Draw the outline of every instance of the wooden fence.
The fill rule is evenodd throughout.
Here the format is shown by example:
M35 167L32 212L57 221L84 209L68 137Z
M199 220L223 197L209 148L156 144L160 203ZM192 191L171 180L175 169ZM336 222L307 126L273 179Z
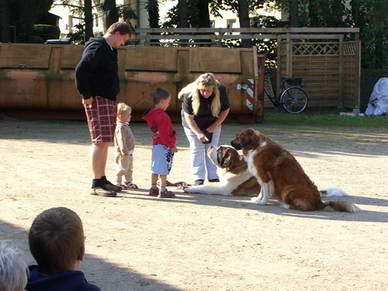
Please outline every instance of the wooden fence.
M344 37L344 34L353 34L355 39L359 38L359 28L311 28L299 27L297 28L145 28L136 30L136 34L135 43L144 45L177 46L201 46L205 45L212 46L227 46L228 41L260 39L296 39L300 40L305 39L316 39L320 40L325 39L334 39L338 40Z
M258 57L256 48L202 47L205 39L216 42L237 39L276 39L278 44L277 67L277 89L282 77L303 77L304 87L310 95L310 107L343 107L359 110L360 102L360 44L358 40L358 28L331 28L223 29L199 29L173 29L168 31L154 29L138 30L139 42L155 41L164 47L142 45L119 48L119 72L122 89L118 98L134 108L135 118L140 118L142 112L151 106L150 94L155 87L163 87L169 90L173 97L185 85L204 72L213 72L228 89L233 113L242 121L246 115L252 120L263 120L263 108L270 105L263 96L264 57ZM0 108L63 110L81 110L80 98L74 86L74 69L81 56L84 47L69 45L9 44L0 44ZM180 103L174 98L169 111L179 116ZM250 84L249 80L255 80L253 89L239 90L243 85ZM173 36L175 40L184 40L184 46L166 41ZM344 35L354 34L355 41L344 41ZM186 42L194 41L194 48Z
M145 45L172 46L191 46L195 47L206 46L228 46L232 41L253 40L262 40L275 39L277 43L277 78L276 91L279 92L281 85L281 78L286 77L302 77L304 86L310 97L310 107L327 107L348 108L358 111L360 107L360 64L361 48L358 28L300 28L242 28L234 29L212 28L186 28L164 29L137 29L137 43ZM272 103L264 99L264 107L272 107ZM344 39L354 39L354 41L344 41Z
M338 42L298 42L290 40L280 42L277 77L277 89L281 86L280 81L283 76L303 78L303 86L309 94L309 107L325 107L350 108L357 111L360 107L360 50L361 46L360 41ZM264 106L270 106L267 102Z

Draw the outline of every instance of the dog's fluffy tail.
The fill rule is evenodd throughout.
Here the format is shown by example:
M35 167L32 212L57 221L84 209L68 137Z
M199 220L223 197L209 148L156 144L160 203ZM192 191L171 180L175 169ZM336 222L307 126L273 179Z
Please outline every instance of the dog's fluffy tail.
M334 188L334 187L332 188L327 188L323 190L320 191L322 197L328 198L331 197L341 197L348 196L348 194L346 192L339 188Z
M346 212L355 213L359 211L360 210L357 206L352 203L344 201L324 201L323 204L325 204L325 207L321 210L326 211L333 211Z

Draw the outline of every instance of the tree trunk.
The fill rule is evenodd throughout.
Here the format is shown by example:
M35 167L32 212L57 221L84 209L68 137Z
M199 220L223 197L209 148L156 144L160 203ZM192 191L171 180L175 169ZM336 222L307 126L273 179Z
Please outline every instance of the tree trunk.
M148 3L147 7L149 18L149 24L150 28L159 28L159 8L158 1L156 0L149 0Z
M309 9L309 14L310 26L315 27L317 27L321 26L320 23L318 9L319 6L317 2L316 4L316 0L310 0L309 2L308 11Z
M298 27L298 23L299 7L299 1L297 0L289 0L289 27Z
M198 27L201 27L210 28L211 24L210 19L209 4L209 0L198 0L198 4L199 16L200 14L199 20Z
M351 1L351 5L352 17L356 28L360 26L360 0L353 0Z
M385 23L386 13L387 11L383 9L386 8L386 4L381 1L375 1L373 17L373 24L375 31L375 66L373 67L381 69L386 61L384 58L385 57L384 48L384 43L386 39L384 31L385 29Z
M92 5L92 0L84 0L84 12L85 30L85 41L88 41L90 37L93 37L93 24Z
M248 28L250 27L249 10L249 5L248 0L239 0L238 3L238 14L240 26L242 28ZM252 41L249 39L243 39L242 42L242 47L252 47Z
M181 28L185 28L189 27L189 8L188 1L186 0L179 0L178 3L178 27Z
M117 22L119 17L118 15L118 11L116 3L116 0L105 0L103 7L103 9L105 12L105 30L107 30L113 23Z
M0 42L8 42L10 41L9 28L9 13L8 0L0 0Z
M25 3L21 3L21 2L17 4L17 8L19 12L20 17L18 18L16 27L17 31L17 41L22 42L29 42L31 38L33 28L34 20L34 5L33 1L26 1Z

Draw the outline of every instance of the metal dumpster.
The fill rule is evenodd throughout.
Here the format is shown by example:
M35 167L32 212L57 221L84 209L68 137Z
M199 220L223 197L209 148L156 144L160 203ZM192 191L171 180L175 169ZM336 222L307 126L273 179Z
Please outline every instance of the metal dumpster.
M213 72L216 76L227 88L231 105L231 117L238 121L260 121L263 117L262 75L264 68L264 59L256 56L256 49L219 48L213 47L204 48L180 47L128 47L119 48L119 73L121 85L121 91L118 97L118 101L125 102L133 108L134 120L139 119L142 113L152 106L151 93L156 87L162 87L168 90L173 97L171 104L168 110L172 116L179 118L180 104L176 97L180 89L204 72ZM5 109L39 110L54 111L83 111L80 98L74 84L74 70L82 54L83 46L55 44L46 45L42 44L9 44L1 43L0 48L0 108ZM253 81L252 90L240 90L247 87L248 80Z

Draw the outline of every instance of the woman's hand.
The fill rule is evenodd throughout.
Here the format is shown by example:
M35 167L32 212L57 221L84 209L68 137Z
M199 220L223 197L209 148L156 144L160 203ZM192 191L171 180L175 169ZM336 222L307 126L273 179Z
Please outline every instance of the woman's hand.
M201 133L197 135L198 139L202 142L206 142L210 141L208 139L203 132L199 132Z
M172 148L171 147L171 151L175 153L179 151L178 150L175 146Z
M82 97L82 104L87 105L91 105L93 102L93 97L91 97L87 99L83 99Z
M218 127L218 125L217 124L213 124L206 129L209 133L213 133Z

